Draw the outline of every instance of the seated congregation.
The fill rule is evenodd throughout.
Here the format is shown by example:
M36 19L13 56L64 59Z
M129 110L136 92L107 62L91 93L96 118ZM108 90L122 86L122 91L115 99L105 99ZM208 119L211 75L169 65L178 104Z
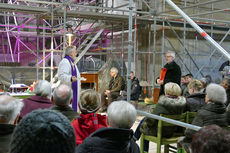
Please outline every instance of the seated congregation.
M187 152L198 153L207 153L211 151L215 153L221 152L226 153L230 151L229 145L223 145L230 143L230 135L227 130L230 122L229 90L230 86L230 78L223 78L221 85L209 83L204 79L198 80L192 79L187 83L186 90L187 94L183 95L184 92L178 84L170 82L165 84L164 89L164 94L159 97L159 101L151 111L152 114L169 117L174 115L174 120L177 115L185 118L178 120L202 127L198 132L190 129L185 129L181 127L169 125L165 126L161 121L162 126L158 126L160 122L156 119L145 117L141 120L137 128L131 129L136 119L137 113L135 107L126 101L119 100L119 95L113 93L113 88L108 89L108 94L105 92L101 95L92 89L82 90L80 95L78 104L80 113L75 112L70 106L73 98L72 88L65 84L61 84L52 91L50 84L44 80L39 80L34 89L35 96L22 100L16 99L8 95L0 95L0 153L27 153L31 152L36 153L116 153L130 153L149 152L149 141L156 140L152 137L158 137L159 131L159 127L162 128L161 136L161 140L169 140L176 137L180 145L188 147ZM120 86L116 81L118 73L116 69L112 68L110 86ZM186 116L190 112L196 112L193 121L186 120ZM141 139L140 149L136 142L134 142ZM107 109L107 113L99 113ZM104 103L100 96L104 98ZM165 144L165 149L169 146ZM177 143L177 141L172 142Z
M134 106L125 101L115 101L108 106L107 116L97 113L101 106L100 95L92 89L82 91L80 97L79 106L81 113L79 114L72 109L69 105L71 104L73 95L72 90L67 84L62 84L54 89L51 99L48 95L42 97L42 93L34 95L31 99L35 96L37 100L27 104L27 100L19 100L7 95L0 96L0 153L6 153L10 152L15 153L27 153L31 152L36 153L69 153L84 152L107 153L107 152L114 153L120 152L123 153L140 153L139 147L132 138L133 138L133 131L130 129L136 120L136 110ZM37 102L40 95L42 99L49 99L50 107L38 107ZM40 81L35 87L39 85L39 89L47 88L47 81ZM27 106L31 103L32 107L27 107L27 114L22 116L20 115L25 106ZM37 109L33 106L37 105Z

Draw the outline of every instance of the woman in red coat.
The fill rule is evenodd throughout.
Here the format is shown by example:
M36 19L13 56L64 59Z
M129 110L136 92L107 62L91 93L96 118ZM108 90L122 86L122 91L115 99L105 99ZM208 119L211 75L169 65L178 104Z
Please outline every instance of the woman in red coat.
M78 145L82 143L86 137L87 137L92 133L98 129L102 127L107 127L107 117L96 113L99 108L100 108L101 104L99 96L94 90L90 89L89 89L82 92L81 91L79 106L81 113L79 117L74 121L73 120L72 125L74 128L76 139L76 144Z

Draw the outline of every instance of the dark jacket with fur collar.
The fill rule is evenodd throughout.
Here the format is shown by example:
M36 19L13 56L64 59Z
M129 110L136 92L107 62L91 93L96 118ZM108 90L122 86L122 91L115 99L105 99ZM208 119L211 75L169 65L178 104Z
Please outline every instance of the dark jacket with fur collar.
M174 115L181 114L184 112L186 105L186 101L184 97L172 98L167 97L165 96L161 96L157 105L156 104L156 108L150 113L157 115L163 114L168 115ZM141 126L140 131L145 134L147 135L151 135L156 136L157 132L157 130L158 120L153 119L149 118L145 118L145 119ZM175 127L167 127L167 129L164 129L163 127L163 133L162 131L163 137L171 137L174 131L176 130Z

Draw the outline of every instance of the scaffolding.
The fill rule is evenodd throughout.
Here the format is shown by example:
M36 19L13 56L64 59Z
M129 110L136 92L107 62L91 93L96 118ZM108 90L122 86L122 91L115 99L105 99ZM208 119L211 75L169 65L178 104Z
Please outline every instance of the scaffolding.
M122 61L121 67L122 74L127 76L128 87L128 96L130 92L130 79L129 74L132 69L142 82L148 92L146 96L151 97L152 88L156 87L155 80L160 73L160 69L164 64L164 53L168 50L174 50L177 54L177 61L181 66L183 74L192 72L197 79L213 72L217 78L218 67L224 58L230 59L229 53L227 52L230 48L226 47L229 42L229 25L230 21L228 19L230 10L226 4L226 0L185 0L181 1L177 0L152 0L122 1L123 3L117 4L112 0L91 0L71 1L13 0L4 1L0 2L0 15L2 19L1 27L2 43L1 50L3 57L1 62L16 62L21 63L22 55L27 52L36 58L36 79L41 79L38 74L42 72L42 79L46 79L47 70L49 70L49 80L53 83L54 73L57 65L54 60L57 56L61 58L64 54L67 41L66 35L68 28L77 36L72 43L78 46L79 50L82 50L80 58L86 55L95 55L87 52L96 40L105 38L110 40L106 47L106 52L102 52L96 53L101 55L106 54L114 54L121 60L127 62L127 74L124 74L124 65ZM36 37L36 45L23 41L26 39L31 39ZM86 38L90 40L84 44L84 42L81 38ZM47 59L50 59L50 64L47 66ZM95 37L89 37L90 33ZM214 41L215 37L219 44ZM25 51L21 51L23 47ZM224 47L219 46L224 44Z

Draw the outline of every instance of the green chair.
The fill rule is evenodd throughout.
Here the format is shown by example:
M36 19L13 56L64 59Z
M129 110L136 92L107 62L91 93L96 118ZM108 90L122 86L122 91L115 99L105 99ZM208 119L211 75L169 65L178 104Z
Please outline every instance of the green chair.
M186 123L191 124L194 118L196 117L197 113L198 112L186 112ZM177 153L186 153L185 148L184 150L183 146L182 146L178 148Z
M194 118L196 117L197 113L198 112L186 112L186 123L191 124Z
M168 153L170 151L169 146L169 144L176 144L178 140L183 135L181 132L181 135L175 136L168 138L166 138L162 137L162 128L164 127L168 127L177 126L160 120L158 122L157 136L151 136L142 134L141 137L140 143L140 147L141 153L144 153L144 140L148 140L149 142L153 142L157 144L157 153L161 153L161 145L164 145L164 153ZM187 121L186 120L186 113L184 113L180 115L165 115L161 114L160 116L172 119L183 122Z

